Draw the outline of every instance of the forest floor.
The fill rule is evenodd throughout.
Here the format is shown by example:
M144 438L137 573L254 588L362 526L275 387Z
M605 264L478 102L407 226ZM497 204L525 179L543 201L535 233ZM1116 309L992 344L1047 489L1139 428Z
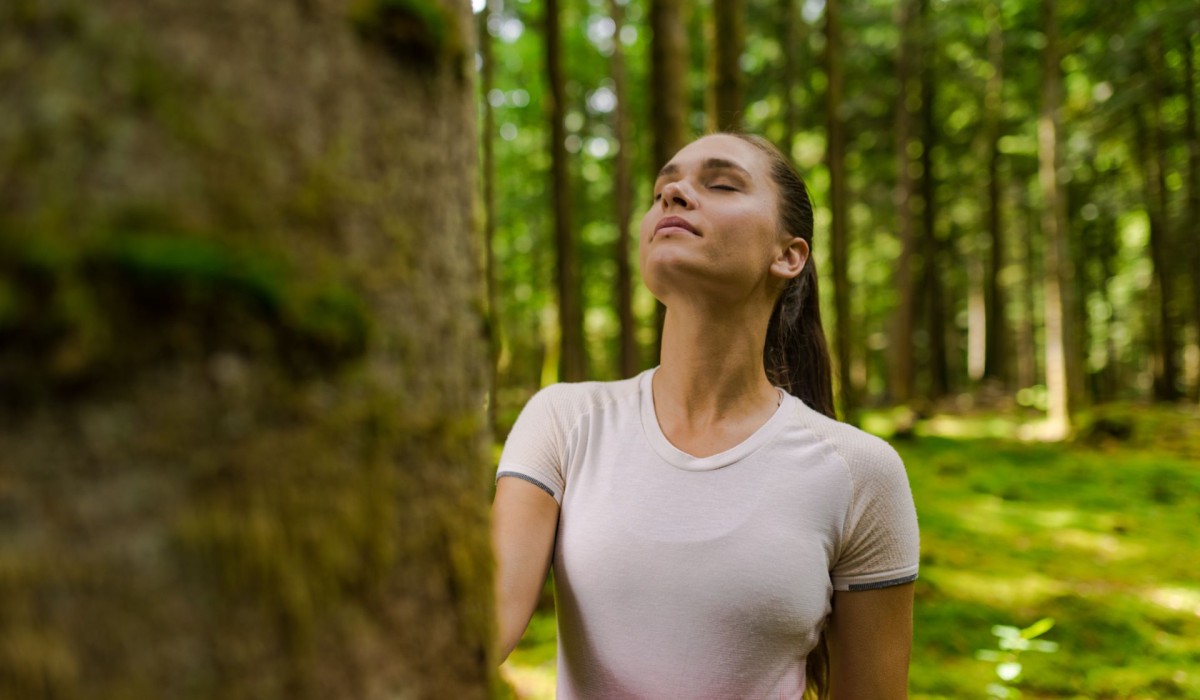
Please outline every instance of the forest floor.
M941 416L918 425L914 438L892 441L905 460L920 519L922 542L921 574L916 586L914 643L909 695L916 700L1002 697L1096 699L1200 698L1200 414L1191 409L1158 409L1125 405L1105 408L1082 418L1081 436L1069 443L1022 442L1011 420L993 415ZM552 608L538 611L521 643L501 670L519 698L537 699L554 697L555 626ZM977 658L980 650L997 650L996 625L1024 627L1050 617L1054 626L1038 639L1057 643L1057 651L1020 653L1021 674L1007 683L998 677L998 661ZM888 436L888 416L878 414L865 417L865 427Z

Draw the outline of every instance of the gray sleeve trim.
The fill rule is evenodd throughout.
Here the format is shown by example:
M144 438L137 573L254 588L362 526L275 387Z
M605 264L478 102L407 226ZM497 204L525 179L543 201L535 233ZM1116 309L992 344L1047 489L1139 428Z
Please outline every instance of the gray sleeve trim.
M908 583L916 580L919 576L915 573L908 576L877 582L854 584L850 584L847 590L852 591L857 591L877 589Z
M540 488L552 497L555 496L554 492L546 485L534 478L518 472L510 471L502 471L497 474L497 482L501 477L509 476L518 478L528 482Z

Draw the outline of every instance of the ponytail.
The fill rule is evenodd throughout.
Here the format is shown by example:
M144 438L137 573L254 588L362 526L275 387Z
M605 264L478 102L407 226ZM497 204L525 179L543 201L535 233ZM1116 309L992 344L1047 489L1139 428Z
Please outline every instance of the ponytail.
M769 321L763 355L765 370L770 381L803 401L807 406L831 418L836 418L833 399L831 361L820 315L817 272L811 254L813 231L813 211L806 185L787 157L769 141L757 135L732 134L765 152L771 164L771 176L779 191L781 225L790 236L802 238L810 247L810 256L800 274L788 281L776 303ZM822 629L816 645L806 658L806 700L822 700L829 697L829 649L826 634Z
M767 155L771 166L771 177L778 189L780 204L779 218L783 229L788 235L803 239L809 246L810 256L800 274L788 282L777 300L768 324L763 359L768 378L824 415L835 418L833 399L831 362L820 315L817 272L811 254L813 234L813 211L807 188L802 178L784 154L768 140L757 135L732 134L757 147Z
M764 353L764 364L769 379L776 385L803 400L805 404L831 418L835 418L829 353L821 321L818 294L818 279L811 257L799 275L790 280L777 301L768 324Z

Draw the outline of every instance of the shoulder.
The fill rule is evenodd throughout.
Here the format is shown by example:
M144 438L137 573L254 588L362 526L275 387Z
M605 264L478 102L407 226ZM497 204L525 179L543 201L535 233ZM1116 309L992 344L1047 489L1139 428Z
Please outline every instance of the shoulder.
M561 429L567 430L587 416L599 410L637 405L640 375L628 379L604 382L592 381L587 382L555 383L542 388L529 400L523 412L539 415L543 420L551 420Z
M878 479L893 481L898 478L906 480L904 464L896 450L885 440L849 424L835 420L809 407L798 399L795 418L802 426L813 433L841 457L852 481L857 484Z

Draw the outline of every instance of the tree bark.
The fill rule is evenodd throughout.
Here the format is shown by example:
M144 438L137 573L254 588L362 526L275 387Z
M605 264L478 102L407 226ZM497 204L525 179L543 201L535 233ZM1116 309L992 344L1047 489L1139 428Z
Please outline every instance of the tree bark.
M740 62L745 43L744 0L713 0L714 44L711 48L714 56L714 72L712 85L714 92L714 123L717 131L739 131L742 127L744 104L744 80Z
M825 58L828 77L827 102L827 160L830 176L831 242L836 321L835 329L837 366L841 407L844 420L853 423L857 420L857 398L852 379L852 334L848 274L848 240L845 162L845 130L842 112L842 98L844 86L840 9L840 0L826 0L826 39Z
M556 252L556 277L558 300L560 349L559 364L559 380L569 382L583 381L586 377L586 349L584 335L579 253L573 219L573 210L565 125L566 98L565 79L562 64L562 40L560 22L559 0L546 0L544 8L545 53L549 90L547 97L550 117L551 187L553 193Z
M0 696L16 698L487 698L493 673L487 505L491 488L482 407L486 384L481 241L473 219L476 159L472 16L466 1L438 3L436 18L410 16L388 4L206 2L199 4L119 0L91 3L49 1L32 4L0 3L1 83L0 178L0 284L11 302L0 319L0 435L4 537L0 539Z
M1001 279L1005 263L1005 240L1002 216L1003 206L999 142L1002 135L1001 117L1003 112L1003 53L1002 0L996 0L988 5L987 16L989 25L988 42L989 63L992 69L987 84L984 110L988 157L987 171L988 189L987 231L990 242L990 264L987 275L985 302L986 306L985 355L983 376L1004 385L1008 385L1007 343L1008 325L1006 319L1006 300Z
M896 108L897 168L897 185L895 194L897 235L900 242L900 254L896 266L896 286L899 298L894 314L892 339L890 345L891 366L890 397L894 403L905 404L913 398L915 369L913 349L913 341L915 333L916 299L912 262L916 251L916 241L913 211L913 201L916 195L916 181L910 148L913 137L913 110L911 105L915 100L914 64L919 54L916 49L918 16L916 0L904 0L896 6L897 22L900 29L900 40L896 70L898 92Z
M495 168L495 114L489 98L494 85L494 62L489 22L496 13L496 0L487 0L483 11L479 13L477 34L479 47L483 122L481 132L481 169L485 258L486 297L487 301L487 331L489 358L487 417L489 429L496 433L496 404L498 381L498 368L501 345L501 329L496 280L494 246L496 226Z
M630 258L630 224L633 206L632 179L630 156L632 144L629 134L629 121L626 76L620 33L624 23L624 7L616 0L609 0L609 11L615 27L611 69L617 104L613 112L613 129L617 150L614 160L614 179L613 183L617 238L615 249L617 276L617 309L620 329L619 376L632 377L641 370L636 335L637 330L632 307L633 280Z
M1038 227L1038 214L1025 194L1026 188L1019 188L1021 203L1020 210L1025 218L1021 248L1023 252L1020 297L1022 313L1017 330L1017 341L1019 350L1016 357L1017 387L1022 389L1032 387L1036 384L1039 373L1038 361L1039 356L1035 330L1037 324L1035 294L1036 280L1040 277L1038 269L1034 239L1034 235Z
M1193 241L1200 237L1200 130L1197 125L1196 88L1196 76L1194 62L1194 44L1192 34L1186 30L1183 34L1184 78L1183 94L1185 102L1185 139L1187 144L1188 160L1186 187L1187 205L1187 217L1181 228L1183 240ZM1200 246L1191 244L1191 276L1193 337L1195 342L1194 356L1200 357ZM1200 401L1200 366L1195 371L1194 383L1191 389L1193 400Z
M1060 109L1062 98L1061 73L1055 0L1043 0L1045 36L1042 106L1038 124L1039 176L1043 199L1041 220L1045 240L1043 285L1044 291L1045 365L1047 396L1047 438L1065 437L1070 432L1072 407L1069 375L1072 359L1069 320L1071 274L1069 268L1071 261L1068 249L1066 203L1057 175L1060 165Z
M687 29L690 4L684 0L650 0L651 54L651 111L650 120L653 127L653 169L650 174L652 178L688 141L687 116L690 104L689 81L689 49ZM665 306L660 301L656 305L655 359L660 356L663 321L665 317Z
M778 17L778 40L780 44L781 60L780 78L782 106L782 133L781 146L788 157L793 157L794 146L798 120L798 111L796 106L795 89L800 74L797 57L797 49L800 39L797 29L796 0L780 0L777 7Z
M1162 50L1161 35L1156 31L1151 34L1147 54L1149 76L1147 107L1150 114L1148 122L1138 105L1135 120L1140 145L1147 213L1149 218L1149 242L1152 265L1152 287L1154 291L1158 327L1152 352L1153 386L1154 398L1159 401L1171 401L1179 398L1177 383L1178 375L1175 354L1177 336L1171 310L1173 303L1172 272L1168 263L1170 232L1165 176L1163 127L1161 105L1166 94L1161 75L1154 74L1165 69L1158 60Z
M921 107L920 138L922 145L920 160L922 172L920 190L923 204L921 233L923 254L922 274L924 297L926 307L925 328L929 345L928 369L929 373L928 398L933 402L949 393L949 372L946 345L947 326L945 318L945 303L941 273L942 245L937 232L937 184L933 164L932 153L937 144L936 114L934 109L935 89L936 38L933 33L929 0L921 0Z

